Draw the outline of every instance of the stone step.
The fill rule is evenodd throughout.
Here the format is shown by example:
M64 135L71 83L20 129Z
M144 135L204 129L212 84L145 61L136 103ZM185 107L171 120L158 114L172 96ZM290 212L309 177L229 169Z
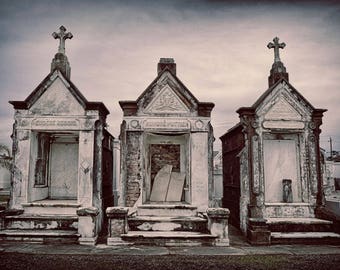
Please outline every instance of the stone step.
M189 205L182 204L178 205L174 205L170 204L168 205L164 204L148 204L144 205L138 206L137 211L137 215L140 216L171 216L175 217L182 216L197 216L197 207Z
M39 215L21 214L23 215L7 216L4 219L4 226L6 229L35 230L73 230L77 231L78 225L78 217L74 215Z
M126 234L121 235L122 240L128 242L132 245L144 245L167 246L210 246L214 245L215 240L217 237L210 234L206 234L197 232L185 232L181 231L177 232L163 232L157 231L159 232L151 231L130 231Z
M46 243L78 243L78 239L80 235L76 231L64 230L0 230L0 241L16 241L25 242Z
M128 220L129 230L136 231L192 231L205 233L208 232L207 225L207 219L199 217L187 216L189 217L175 217L169 216L171 217L163 216L159 217L153 216L137 216L135 217L129 217Z
M266 216L270 218L278 218L283 217L287 218L291 217L300 218L311 218L315 217L315 211L314 206L308 203L296 202L298 203L267 203L265 204L266 210Z
M335 233L331 232L276 232L272 232L271 235L271 244L318 244L318 245L322 244L326 244L339 245L340 243L340 234Z
M316 218L267 218L267 223L271 232L333 232L333 221L324 220Z
M76 202L78 201L74 200L40 200L42 201L38 201L27 203L23 203L22 205L24 209L25 214L40 215L76 215L76 211L81 205Z

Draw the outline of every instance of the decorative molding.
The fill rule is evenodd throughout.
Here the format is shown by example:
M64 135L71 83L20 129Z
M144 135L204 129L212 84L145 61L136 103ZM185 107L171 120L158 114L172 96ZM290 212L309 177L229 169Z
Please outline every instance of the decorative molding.
M252 138L252 142L253 148L252 152L253 156L252 164L253 168L253 192L255 195L259 195L260 193L260 173L259 169L260 165L259 150L259 139L257 135L254 135Z
M266 114L264 115L264 119L269 120L289 120L298 121L302 119L302 117L300 113L292 106L281 96L280 96L270 108Z
M175 131L195 131L204 132L209 131L209 126L210 120L204 117L200 118L195 117L191 118L185 117L173 117L169 118L159 117L153 117L149 118L144 116L145 117L127 118L125 119L126 123L126 130L132 131L151 130L156 130L158 129L164 131L164 130Z
M175 92L168 86L170 85L166 85L155 97L147 107L144 112L147 113L162 113L171 114L186 113L190 112L186 105L182 102Z

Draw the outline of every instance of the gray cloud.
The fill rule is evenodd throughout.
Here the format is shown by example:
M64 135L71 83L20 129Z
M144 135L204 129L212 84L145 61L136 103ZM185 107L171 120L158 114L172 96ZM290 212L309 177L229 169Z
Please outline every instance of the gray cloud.
M7 100L24 100L48 73L51 60L56 52L57 42L50 36L62 23L75 37L66 43L66 51L72 67L71 79L89 100L103 100L111 112L108 119L111 132L117 137L122 114L117 101L127 99L136 99L156 75L156 65L160 57L174 57L177 63L178 76L200 101L213 101L216 105L213 114L216 138L239 121L235 111L238 107L251 105L267 89L267 78L273 59L273 53L265 47L277 34L288 46L280 53L290 75L290 81L315 107L328 108L324 121L322 136L340 139L338 128L340 109L337 103L339 99L340 43L339 4L335 1L301 1L297 3L264 1L233 1L105 1L38 1L2 1L0 12L0 56L2 60L0 67L0 116L1 122L0 141L9 142L13 111ZM335 146L340 150L340 142Z

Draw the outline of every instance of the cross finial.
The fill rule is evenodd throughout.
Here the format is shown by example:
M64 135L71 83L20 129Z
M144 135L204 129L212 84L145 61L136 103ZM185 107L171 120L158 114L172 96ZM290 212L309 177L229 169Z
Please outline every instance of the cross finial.
M64 26L60 26L59 31L60 29L59 33L53 32L52 35L55 39L59 39L60 40L59 42L58 53L66 54L65 53L65 40L68 39L72 39L73 36L71 32L66 33L66 28Z
M267 46L269 49L274 48L274 62L279 62L281 61L279 55L279 48L283 49L286 45L283 41L283 43L279 43L279 38L277 37L276 36L273 40L274 43L270 42Z

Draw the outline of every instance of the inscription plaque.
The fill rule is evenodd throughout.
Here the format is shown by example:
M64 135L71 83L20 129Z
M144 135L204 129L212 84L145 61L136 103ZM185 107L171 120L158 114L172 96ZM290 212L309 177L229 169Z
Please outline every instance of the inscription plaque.
M295 121L283 121L285 120L277 121L272 121L268 120L263 122L263 127L271 129L271 128L284 129L303 129L305 125L304 124L303 122Z
M79 126L79 121L74 119L61 119L57 120L53 119L36 119L32 121L32 127L35 128L39 127L50 128L78 128Z
M190 124L188 121L184 120L180 120L164 119L148 119L150 120L145 120L144 124L144 128L149 129L190 129Z

